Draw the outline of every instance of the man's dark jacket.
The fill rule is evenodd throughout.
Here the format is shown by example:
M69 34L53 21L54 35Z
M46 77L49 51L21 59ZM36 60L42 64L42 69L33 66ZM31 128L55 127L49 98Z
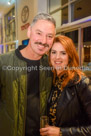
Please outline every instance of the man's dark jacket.
M25 129L26 111L27 93L27 64L25 61L21 60L16 56L15 51L5 54L1 55L0 58L0 136L24 136L25 134ZM40 89L40 116L45 114L46 103L47 97L48 99L49 92L51 89L52 77L49 70L46 69L48 65L48 61L46 56L44 56L40 61L41 68L40 69L40 82L39 80L40 85L38 86L40 86L39 91ZM32 113L32 108L31 111Z

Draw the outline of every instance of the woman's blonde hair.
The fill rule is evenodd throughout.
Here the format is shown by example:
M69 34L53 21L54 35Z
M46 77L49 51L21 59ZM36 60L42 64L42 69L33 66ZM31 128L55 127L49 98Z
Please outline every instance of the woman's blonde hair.
M84 74L79 67L79 58L74 44L72 40L72 39L69 38L69 37L62 35L58 35L60 36L55 37L53 44L56 43L60 42L65 49L68 54L69 60L67 67L67 69L64 69L59 76L64 75L62 74L66 74L67 75L65 79L62 83L62 89L67 85L69 81L74 79L75 75L78 75L79 79L77 82L79 82L81 80L81 76L84 75ZM53 80L55 83L56 71L56 70L53 70L54 76L54 80ZM51 63L50 56L50 54L52 53L49 53L49 62L52 67Z

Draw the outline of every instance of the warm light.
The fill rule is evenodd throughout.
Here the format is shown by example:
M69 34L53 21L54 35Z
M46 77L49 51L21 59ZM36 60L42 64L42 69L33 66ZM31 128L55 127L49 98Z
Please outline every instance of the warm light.
M12 4L11 3L11 1L8 1L8 5Z
M15 15L13 15L13 18L15 18Z

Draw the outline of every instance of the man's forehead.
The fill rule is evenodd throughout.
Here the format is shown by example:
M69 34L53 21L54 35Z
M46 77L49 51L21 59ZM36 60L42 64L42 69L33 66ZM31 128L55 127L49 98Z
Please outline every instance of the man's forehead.
M41 32L41 33L45 31L46 32L50 34L54 34L56 30L55 26L54 25L54 24L49 21L45 20L38 20L32 27L32 29L33 27L36 32ZM49 22L49 23L48 24L48 22ZM53 25L50 25L51 24ZM48 28L48 29L47 30L47 28Z
M42 25L44 23L47 25L51 24L52 25L55 27L53 23L51 21L43 19L40 19L36 21L34 25L41 24Z

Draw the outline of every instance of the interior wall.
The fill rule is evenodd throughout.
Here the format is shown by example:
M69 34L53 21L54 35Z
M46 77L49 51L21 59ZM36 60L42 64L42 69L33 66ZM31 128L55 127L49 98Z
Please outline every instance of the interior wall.
M18 41L18 45L21 45L22 44L22 40L28 39L27 34L27 28L28 24L30 24L33 18L37 12L37 4L36 0L16 0L16 38ZM24 6L28 6L29 10L29 15L28 20L24 23L23 23L21 18L22 14L22 9L23 11Z
M32 21L35 15L40 12L46 12L47 14L47 0L16 0L16 9L15 7L16 11L16 38L18 41L18 45L21 45L22 44L22 40L28 39L27 34L27 28L23 30L22 31L21 27L24 26L29 23L29 25ZM22 9L25 7L23 6L28 6L29 10L29 17L26 23L23 23L21 19Z

